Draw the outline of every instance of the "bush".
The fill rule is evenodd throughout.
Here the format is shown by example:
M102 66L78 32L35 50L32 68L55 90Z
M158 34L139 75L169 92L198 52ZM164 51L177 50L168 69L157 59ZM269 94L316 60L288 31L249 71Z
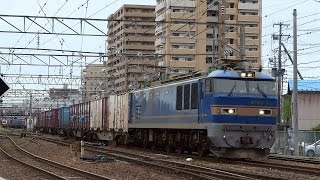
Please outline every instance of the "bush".
M318 125L312 128L311 127L311 131L320 131L320 124L318 124Z

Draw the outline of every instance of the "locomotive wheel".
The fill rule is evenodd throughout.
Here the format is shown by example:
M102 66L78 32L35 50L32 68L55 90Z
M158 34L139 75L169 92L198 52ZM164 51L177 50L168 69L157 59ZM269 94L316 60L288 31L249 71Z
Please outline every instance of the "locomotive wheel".
M169 153L172 152L172 147L169 145L168 144L165 148L165 152Z
M156 150L156 145L153 143L151 146L151 150L154 151Z

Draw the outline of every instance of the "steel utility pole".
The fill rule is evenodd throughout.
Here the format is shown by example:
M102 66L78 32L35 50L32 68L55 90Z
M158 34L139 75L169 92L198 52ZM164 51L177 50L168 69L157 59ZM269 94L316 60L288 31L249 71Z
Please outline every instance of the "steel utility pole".
M279 25L279 35L277 36L278 38L279 43L278 56L278 65L277 74L276 72L278 79L277 83L278 89L277 87L278 93L278 119L277 117L278 131L282 130L281 129L280 126L281 122L282 112L281 106L282 92L282 80L284 72L284 71L282 68L282 60L281 62L282 54L282 48L281 50L282 38L284 36L290 36L288 35L283 35L282 32L282 27L285 26L289 26L288 24L284 24L281 22L273 25Z
M298 136L298 97L297 78L297 11L295 8L293 11L293 51L294 55L293 60L293 85L292 104L292 124L294 131L294 138L293 136L294 144L294 149L295 149L294 153L297 157L299 155Z

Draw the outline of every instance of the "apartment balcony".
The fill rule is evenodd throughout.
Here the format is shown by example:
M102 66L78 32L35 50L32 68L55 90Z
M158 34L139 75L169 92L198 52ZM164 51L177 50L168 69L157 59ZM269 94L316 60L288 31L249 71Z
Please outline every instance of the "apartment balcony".
M190 31L190 26L189 26L184 23L180 24L171 24L171 27L170 28L172 31L176 30L181 31ZM195 31L196 30L196 26L194 26L191 30Z
M237 32L226 32L225 34L225 38L232 39L237 39L238 37L238 36Z
M171 35L170 39L170 43L196 43L196 38L191 39L187 34L185 37L172 37Z
M177 67L182 68L194 68L196 66L196 62L194 61L176 61L170 60L170 67L173 68Z
M207 18L207 22L218 22L219 20L217 16L208 16Z
M154 17L155 19L155 13L145 12L124 12L124 17Z
M260 6L258 3L252 4L254 3L243 3L239 2L238 7L238 9L254 10L259 10Z
M259 39L246 39L245 42L246 45L255 45L259 46L260 44Z
M120 77L115 80L115 84L121 83L125 81L126 79L126 77Z
M135 44L137 45L129 44L131 45L126 45L124 48L124 49L129 50L142 50L140 49L145 50L155 50L155 46L153 45L147 45Z
M226 0L226 3L238 3L238 0Z
M238 17L238 21L243 22L259 22L260 20L260 16L254 15L239 15Z
M259 57L260 55L260 51L249 51L247 49L245 53L247 57Z
M234 55L235 56L227 56L228 60L233 60L234 61L239 60L239 57Z
M237 24L238 23L237 20L225 20L225 24Z
M186 1L176 0L172 0L170 6L185 7L195 7L196 3L196 1Z
M259 27L245 27L245 33L260 34L260 30Z
M171 49L171 53L169 54L182 55L189 55L196 54L196 50L194 49Z
M207 5L208 11L213 10L219 11L217 10L219 10L219 6L217 5L213 5L213 3Z
M216 46L218 43L216 38L206 38L206 45L208 45L212 46L213 45L213 41L215 41Z
M154 35L155 32L150 30L149 28L143 29L145 28L125 28L124 30L123 28L123 33L133 33L146 34L150 34Z
M237 15L238 13L236 8L226 8L226 14Z
M171 12L170 17L172 19L196 19L196 15L195 13L191 13L177 12Z
M138 37L134 36L129 36L123 37L119 40L122 41L125 39L128 41L143 42L154 42L156 41L156 37L144 36L142 35ZM150 31L152 31L151 29Z

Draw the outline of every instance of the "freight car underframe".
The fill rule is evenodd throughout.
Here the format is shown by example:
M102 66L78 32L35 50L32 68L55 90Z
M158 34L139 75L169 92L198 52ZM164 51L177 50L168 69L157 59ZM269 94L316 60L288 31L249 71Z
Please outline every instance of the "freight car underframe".
M121 129L117 130L112 129L109 131L103 131L99 129L93 130L95 129L75 129L71 130L71 129L67 132L68 136L71 136L88 141L96 141L113 142L124 142L123 138L125 137L127 133L123 133L125 132Z

